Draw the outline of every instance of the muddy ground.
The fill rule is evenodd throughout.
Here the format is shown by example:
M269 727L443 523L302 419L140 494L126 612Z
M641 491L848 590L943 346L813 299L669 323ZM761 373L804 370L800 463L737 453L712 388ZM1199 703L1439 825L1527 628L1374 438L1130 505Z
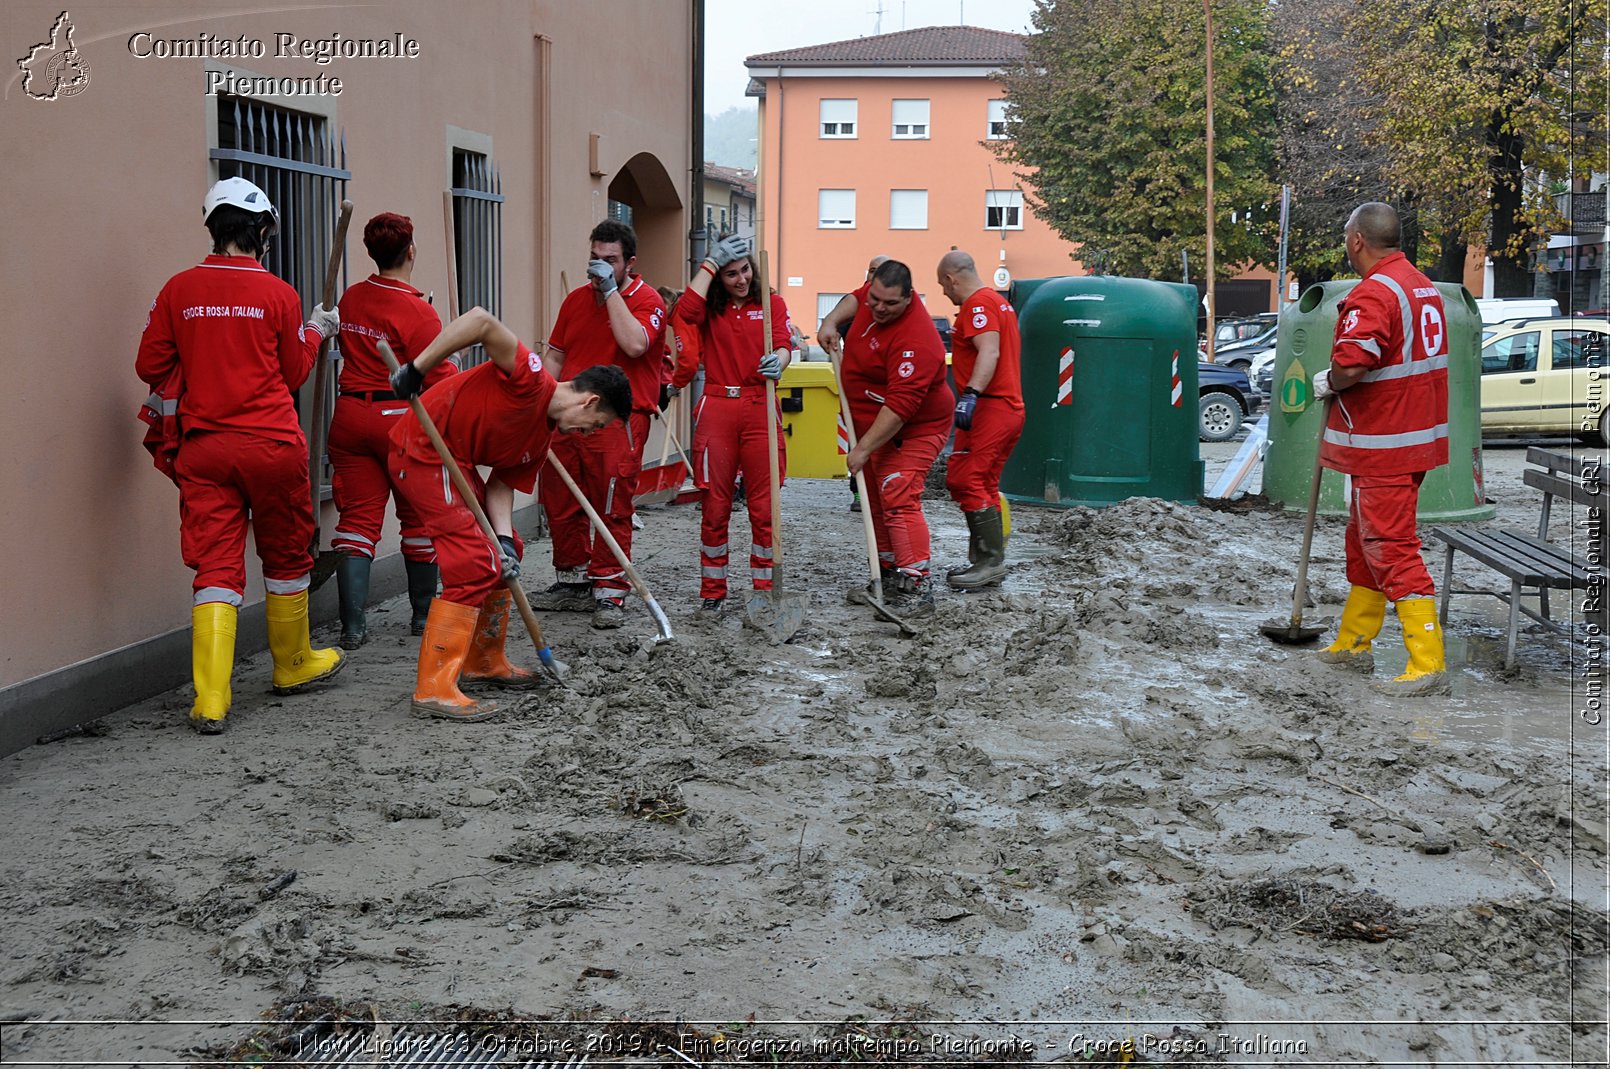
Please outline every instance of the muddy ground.
M1017 510L1013 574L1000 592L944 596L920 639L904 639L843 596L865 559L843 483L799 480L785 490L788 579L810 595L808 626L790 645L770 647L740 617L695 624L698 512L690 506L645 509L637 561L677 628L678 642L652 649L646 614L618 633L593 633L581 616L548 616L550 641L574 669L570 690L530 694L498 724L453 725L408 717L414 655L401 598L372 612L373 638L331 690L287 699L269 695L266 656L238 665L229 733L202 739L184 725L191 696L179 690L108 716L101 734L37 746L0 762L3 1060L152 1063L241 1051L262 1017L331 1008L370 1020L474 1014L676 1023L728 1042L698 1060L746 1055L733 1038L868 1035L886 1044L833 1049L849 1060L977 1059L1009 1033L1032 1045L1028 1060L1122 1060L1105 1042L1149 1035L1173 1039L1138 1051L1143 1060L1555 1064L1605 1060L1606 733L1585 722L1587 645L1527 632L1516 671L1503 671L1501 618L1490 599L1457 599L1449 649L1457 676L1452 697L1398 702L1256 631L1288 606L1301 518L1249 504L1227 511L1138 499L1104 510ZM1510 524L1535 525L1535 494L1520 483L1523 447L1489 449L1486 484ZM1313 578L1322 617L1345 597L1340 521L1320 521ZM965 528L947 501L928 502L942 566L965 556ZM1380 671L1399 671L1404 655L1389 621ZM1210 480L1234 449L1204 446ZM615 1040L645 1062L687 1062ZM882 1031L856 1022L950 1022ZM1461 578L1498 581L1466 559Z

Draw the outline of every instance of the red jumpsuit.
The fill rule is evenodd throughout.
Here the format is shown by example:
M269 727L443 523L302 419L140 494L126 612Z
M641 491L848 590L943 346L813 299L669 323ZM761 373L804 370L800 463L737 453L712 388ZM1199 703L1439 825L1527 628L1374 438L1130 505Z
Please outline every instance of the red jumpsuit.
M941 339L925 306L915 293L906 311L892 323L881 327L874 322L865 302L866 285L857 294L863 300L844 343L842 374L858 441L870 428L884 406L905 420L895 437L872 453L866 466L867 499L862 506L871 508L881 562L915 579L925 579L930 573L930 533L920 503L927 476L951 432L955 398L945 378L945 355Z
M549 350L564 361L559 380L567 381L589 366L612 363L623 367L631 386L634 407L627 424L614 423L590 435L561 436L552 447L627 556L631 556L633 500L651 415L657 408L664 350L665 307L657 291L637 276L630 276L619 293L646 336L647 347L642 357L628 358L616 344L605 306L597 304L591 283L573 290L562 303L549 340ZM622 599L630 588L624 572L602 537L594 540L587 515L560 479L543 479L539 497L548 516L553 543L553 563L561 583L591 582L598 599Z
M513 373L507 374L490 361L449 378L424 393L421 401L484 508L486 485L475 468L489 467L496 478L518 492L530 493L548 453L553 426L546 414L558 383L543 369L540 358L521 344ZM490 543L453 485L451 478L411 408L393 427L388 467L394 484L411 505L434 544L441 576L443 600L477 608L502 584L499 546ZM515 532L516 547L523 552L521 538Z
M387 500L393 490L388 475L391 429L410 407L391 392L387 369L378 352L378 342L385 339L400 364L418 355L441 330L440 318L420 292L401 280L373 275L348 289L340 300L342 369L339 394L329 434L329 450L333 471L333 496L340 515L331 539L332 549L373 559L381 532ZM432 543L405 497L396 496L403 557L428 564L436 560ZM450 359L437 365L424 381L427 389L458 370Z
M759 360L766 352L791 348L791 326L784 301L771 294L771 344L764 340L764 314L758 303L728 304L721 314L711 317L706 299L690 290L679 300L674 315L673 330L684 327L698 331L699 344L685 347L672 381L679 390L692 382L702 356L707 378L696 415L693 451L697 484L703 489L701 531L701 599L721 599L727 596L730 518L738 476L743 473L751 529L750 570L754 590L772 590L772 527L765 381L759 372ZM779 417L777 428L780 478L786 468L786 447Z
M1322 464L1350 476L1350 507L1346 538L1347 573L1350 584L1384 592L1389 600L1434 596L1434 584L1423 562L1416 526L1418 491L1426 471L1448 462L1448 342L1445 309L1436 287L1399 252L1381 259L1340 304L1331 360L1337 368L1358 367L1369 369L1358 383L1338 393L1320 445Z
M179 366L185 383L176 408L182 438L175 464L181 511L181 546L184 562L194 570L194 603L243 604L245 583L244 551L249 515L267 591L289 596L308 589L314 524L308 477L307 446L292 398L311 370L321 339L316 331L303 328L300 299L294 289L249 257L210 255L199 265L171 277L154 302L137 353L138 378L156 388Z
M998 358L993 375L977 402L970 431L958 428L947 470L947 488L963 512L999 508L999 481L1004 465L1020 437L1026 417L1021 390L1021 340L1015 310L995 291L985 286L967 298L960 307L952 332L952 365L956 387L965 389L972 379L978 355L973 337L990 332L998 334Z

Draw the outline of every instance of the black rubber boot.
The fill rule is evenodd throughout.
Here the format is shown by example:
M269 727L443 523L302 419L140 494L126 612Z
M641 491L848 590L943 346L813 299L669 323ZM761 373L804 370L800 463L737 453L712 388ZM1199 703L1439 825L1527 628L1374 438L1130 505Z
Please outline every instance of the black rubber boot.
M1005 539L1000 510L995 508L966 513L966 517L970 530L979 541L980 551L972 566L967 569L947 575L947 583L956 588L966 590L978 589L999 584L1006 576L1005 557Z
M339 609L342 630L339 644L343 650L356 650L364 644L367 638L366 607L368 597L372 562L370 558L355 554L345 554L336 563L336 577L338 585Z
M978 524L973 521L974 513L964 513L969 527L968 565L950 568L946 570L947 581L952 577L967 571L978 563L982 550Z
M405 560L409 601L411 608L411 634L418 636L424 634L432 600L436 596L439 576L438 566L434 563Z

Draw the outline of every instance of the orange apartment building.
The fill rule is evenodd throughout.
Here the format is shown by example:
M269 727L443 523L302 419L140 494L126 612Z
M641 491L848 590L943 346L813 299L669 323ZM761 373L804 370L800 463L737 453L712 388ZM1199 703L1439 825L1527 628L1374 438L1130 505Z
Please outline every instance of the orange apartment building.
M936 26L750 56L745 61L752 78L749 94L760 97L764 131L760 160L761 212L774 283L800 325L816 323L844 293L860 285L870 256L889 255L910 265L919 289L936 315L952 312L933 282L934 267L953 245L973 253L983 276L1004 290L1010 279L1086 273L1072 246L1028 210L1023 182L991 151L990 142L1010 136L1004 91L993 75L1023 55L1023 35L970 26Z
M288 7L186 0L61 5L15 0L0 10L11 75L0 77L0 175L8 195L3 262L8 413L0 488L11 505L0 522L11 563L0 574L0 753L189 681L190 572L180 560L177 489L151 466L134 413L149 392L132 369L144 319L162 283L209 251L200 208L210 182L239 173L261 184L282 210L282 228L269 264L311 304L321 287L338 201L355 203L342 288L373 270L360 238L364 221L385 209L414 218L418 258L413 282L446 314L449 255L455 260L463 304L488 304L527 342L545 339L561 297L560 271L583 278L589 229L607 215L630 218L640 235L639 266L650 282L685 283L696 189L691 123L703 113L697 52L704 0L614 0L609 18L566 0L486 0L464 7L419 0L356 6L331 0ZM238 647L241 657L265 647L260 570L250 549ZM377 599L403 589L395 519L388 520L370 594ZM334 617L334 582L313 595L318 620ZM326 544L336 515L326 493L320 528ZM310 425L311 387L304 387L299 406ZM455 245L447 246L446 212L454 216ZM671 409L685 442L688 414ZM533 530L534 506L518 522Z

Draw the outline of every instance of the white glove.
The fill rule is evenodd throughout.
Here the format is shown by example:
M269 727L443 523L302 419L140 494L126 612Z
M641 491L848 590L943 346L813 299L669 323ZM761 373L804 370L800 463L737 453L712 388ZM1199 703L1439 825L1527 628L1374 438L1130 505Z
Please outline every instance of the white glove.
M759 370L761 375L774 381L779 380L783 370L780 358L775 351L764 354L759 360Z
M311 314L307 325L317 331L323 339L330 339L338 333L340 325L340 319L337 310L320 306L315 307Z
M1327 368L1315 374L1312 378L1312 383L1315 399L1320 401L1334 393L1330 385L1330 372Z
M589 261L587 273L590 279L601 294L606 297L617 290L617 282L614 269L608 262L602 260L594 259Z

